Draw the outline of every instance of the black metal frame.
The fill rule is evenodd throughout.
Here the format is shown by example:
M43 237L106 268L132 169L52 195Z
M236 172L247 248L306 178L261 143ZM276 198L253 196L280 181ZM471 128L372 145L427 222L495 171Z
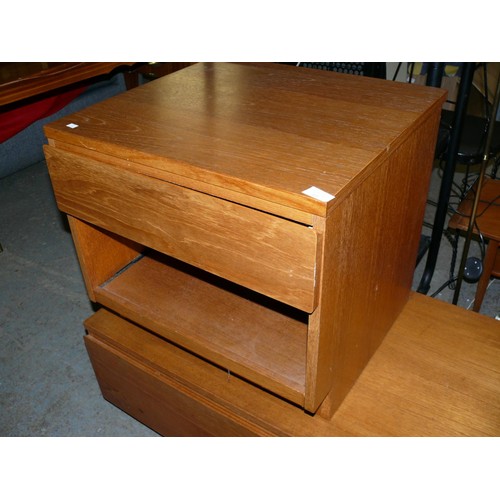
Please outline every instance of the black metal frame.
M458 150L465 116L475 69L475 63L463 63L462 73L456 105L453 123L451 128L449 144L445 156L445 164L432 231L425 268L417 291L424 294L428 293L435 269L446 218L447 210L456 167ZM444 63L429 63L429 68L427 80L427 85L440 86L444 67Z

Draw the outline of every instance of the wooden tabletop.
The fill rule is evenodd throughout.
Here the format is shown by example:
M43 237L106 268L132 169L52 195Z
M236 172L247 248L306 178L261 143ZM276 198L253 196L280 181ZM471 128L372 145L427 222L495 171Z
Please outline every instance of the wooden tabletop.
M142 165L148 175L171 180L172 174L180 184L184 178L323 216L348 183L358 181L370 172L391 149L397 147L410 131L427 118L430 110L442 105L446 93L439 89L275 64L199 63L98 104L47 127L45 132L49 138L95 150ZM327 196L327 201L302 193L312 186ZM68 121L77 124L77 128L67 129Z
M500 436L500 321L418 294L413 294L407 305L369 364L331 422L352 435L373 436L399 435L404 436L455 436L459 435L480 436Z
M64 62L53 62L15 63L0 63L0 106L17 102L27 98L37 96L53 90L59 89L75 83L82 82L94 77L109 73L116 68L133 64L120 62L116 63Z

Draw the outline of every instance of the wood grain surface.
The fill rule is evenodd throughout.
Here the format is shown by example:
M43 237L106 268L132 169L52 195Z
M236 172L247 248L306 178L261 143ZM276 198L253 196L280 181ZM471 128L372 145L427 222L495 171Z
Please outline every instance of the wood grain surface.
M477 227L474 225L474 231L477 235L478 228L484 237L500 240L500 180L487 178L484 181L480 195L479 202L477 207L476 218ZM456 213L450 218L449 227L467 231L475 195L474 186L469 192L466 198L459 206Z
M134 264L94 291L98 302L139 324L234 373L238 374L298 404L304 405L307 329L307 315L252 293L227 281L218 279L192 267L157 254L151 254Z
M113 258L98 264L101 253L94 243L79 242L94 300L155 334L128 327L130 348L108 339L118 333L110 326L104 339L96 323L88 343L101 384L120 385L119 369L126 380L141 376L130 404L140 408L140 393L147 390L147 378L158 392L157 398L171 397L173 402L157 401L173 412L209 411L211 421L223 413L231 422L239 404L221 402L214 414L210 397L223 401L217 390L204 400L210 377L220 378L220 367L237 372L237 396L248 404L243 426L257 433L297 434L303 424L324 429L369 362L405 306L409 295L444 92L438 89L271 64L197 64L96 105L45 127L49 143L45 150L59 208L80 221L82 239L90 239L96 229L104 251L117 252L117 262L124 264L131 254L127 239L212 273L292 307L286 315L278 314L275 307L239 292L211 288L212 277L182 279L163 258L143 259L101 287L98 278L108 279ZM182 358L208 382L176 386L174 393L157 379L154 349L168 353L172 347L161 336L199 355ZM284 413L294 432L256 416L250 402L272 408L277 420ZM316 415L313 420L295 420L297 405ZM119 391L121 403L130 405L122 387L104 392L110 400ZM153 420L159 419L153 397L147 404ZM327 198L306 195L304 189L315 187ZM143 338L148 354L132 340L136 334ZM121 366L111 375L104 359ZM277 400L290 407L290 414L274 405Z
M422 112L441 108L444 92L439 89L359 77L278 65L263 66L217 63L197 64L93 106L45 127L47 137L154 168L156 177L171 173L223 188L236 194L251 194L257 207L259 199L324 216L336 200L322 202L301 193L312 185L339 198L346 185L359 182L424 119ZM65 126L71 121L79 127L71 130Z
M50 63L34 62L32 63L1 63L0 68L0 106L16 102L31 97L35 97L50 91L60 89L72 84L82 83L94 77L107 74L118 68L130 66L134 63L118 62L113 63L101 62L94 63L88 62L63 62Z
M133 325L103 310L86 322L90 335L86 339L92 362L105 397L148 425L167 435L184 435L337 436L498 436L500 432L500 341L498 321L419 294L413 294L398 319L336 413L330 418L324 418L317 414L313 416L235 377L228 377L224 371L166 343ZM194 430L189 427L194 420L197 426Z
M180 186L157 180L45 145L45 152L52 183L60 210L136 242L148 246L242 285L309 312L313 311L317 303L316 285L317 235L312 228Z

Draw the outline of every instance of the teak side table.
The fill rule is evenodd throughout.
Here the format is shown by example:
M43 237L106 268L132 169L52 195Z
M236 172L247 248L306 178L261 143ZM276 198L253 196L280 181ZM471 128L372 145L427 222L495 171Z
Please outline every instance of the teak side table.
M444 91L438 89L272 64L236 64L217 63L195 65L102 102L44 128L49 142L45 152L57 203L68 218L90 299L103 307L86 322L86 345L104 397L164 435L217 435L278 434L279 422L263 424L252 410L262 396L303 412L304 418L329 419L338 408L409 299Z

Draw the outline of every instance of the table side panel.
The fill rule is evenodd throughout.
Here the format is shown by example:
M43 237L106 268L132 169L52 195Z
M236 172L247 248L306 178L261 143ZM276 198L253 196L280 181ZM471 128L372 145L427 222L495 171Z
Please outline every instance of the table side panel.
M315 411L327 393L330 393L321 410L330 416L340 404L398 316L409 296L419 242L419 235L424 213L439 118L436 109L407 140L391 153L387 160L337 206L326 221L319 306L312 315L309 336L306 391L306 409Z
M121 237L68 215L68 221L86 287L87 293L91 301L96 302L95 289L104 282L108 280L143 252L144 248L134 242Z

